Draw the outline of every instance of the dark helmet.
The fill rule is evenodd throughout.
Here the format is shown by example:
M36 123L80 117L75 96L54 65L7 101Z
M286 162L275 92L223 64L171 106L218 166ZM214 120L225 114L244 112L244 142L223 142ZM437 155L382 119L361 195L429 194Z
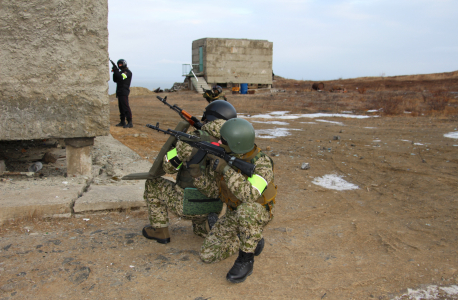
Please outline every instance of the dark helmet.
M233 118L237 118L237 114L235 108L228 102L224 100L216 100L214 101L213 101L206 107L202 117L201 121L212 121L217 119L221 119L228 120Z
M246 153L250 151L254 148L255 135L255 131L251 123L244 119L231 119L224 123L220 131L222 143L228 145L231 151L237 154L242 154Z
M122 59L119 59L117 62L118 67L123 68L127 68L127 64L126 60Z
M218 94L222 93L222 87L218 85L214 85L216 86L213 86L212 90L215 91L217 91Z

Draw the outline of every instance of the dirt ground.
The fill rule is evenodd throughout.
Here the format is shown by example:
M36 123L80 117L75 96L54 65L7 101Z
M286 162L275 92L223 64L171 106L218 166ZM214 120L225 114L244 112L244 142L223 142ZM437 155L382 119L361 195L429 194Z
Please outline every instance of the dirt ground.
M275 179L278 189L276 217L264 230L266 246L260 256L255 258L254 273L242 284L231 284L224 278L236 257L211 265L201 263L198 254L202 239L193 235L189 221L172 218L171 227L172 243L164 245L144 239L140 230L147 222L145 210L108 212L68 219L38 220L18 220L0 228L0 299L301 299L458 299L458 161L457 118L452 114L419 112L416 117L409 112L388 116L380 112L375 101L366 101L363 109L360 103L361 94L354 91L346 93L313 92L281 87L273 91L259 90L253 95L228 94L228 99L242 116L251 122L260 135L255 142L275 161ZM130 97L134 128L126 129L113 126L119 121L116 98L111 97L111 135L151 162L167 137L144 126L159 122L161 128L174 128L180 117L153 96ZM191 92L168 93L168 101L200 117L207 102L200 96ZM422 297L416 296L412 290L434 289L434 287L449 287ZM339 177L358 189L339 190ZM449 111L456 108L455 90L450 90ZM334 179L324 186L316 184L326 175L335 175ZM344 117L331 117L327 115L304 115L308 113L343 113ZM282 132L290 135L265 138ZM374 90L363 95L375 95L382 92ZM309 163L310 169L301 169L303 163ZM438 80L436 84L443 89L444 83ZM400 87L390 92L402 93ZM303 106L294 106L302 100ZM357 115L367 118L351 118ZM450 138L443 135L453 133Z

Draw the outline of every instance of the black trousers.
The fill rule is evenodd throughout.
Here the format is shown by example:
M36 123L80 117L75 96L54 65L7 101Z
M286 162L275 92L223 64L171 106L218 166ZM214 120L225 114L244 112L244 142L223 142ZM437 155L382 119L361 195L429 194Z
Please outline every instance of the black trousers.
M131 110L129 104L128 96L118 96L118 105L120 113L120 117L121 121L125 121L127 118L127 122L131 122L132 120L132 115Z

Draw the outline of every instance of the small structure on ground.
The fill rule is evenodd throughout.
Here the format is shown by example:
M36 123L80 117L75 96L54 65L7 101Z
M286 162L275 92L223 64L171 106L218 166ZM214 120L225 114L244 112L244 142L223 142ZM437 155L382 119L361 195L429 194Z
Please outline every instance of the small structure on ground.
M183 72L190 88L203 93L202 89L208 89L213 85L217 84L223 87L237 87L241 84L248 84L248 88L270 88L272 84L272 77L273 43L265 40L235 39L221 38L203 38L192 42L192 69L195 75L183 66Z

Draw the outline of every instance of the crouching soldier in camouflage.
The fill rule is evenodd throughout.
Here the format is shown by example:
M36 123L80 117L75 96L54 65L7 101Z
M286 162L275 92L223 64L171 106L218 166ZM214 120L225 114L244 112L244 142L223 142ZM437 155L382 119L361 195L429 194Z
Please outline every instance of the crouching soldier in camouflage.
M205 90L203 94L203 97L210 103L216 100L223 100L227 101L227 98L224 93L221 86L217 85L216 85L212 87L212 90Z
M264 240L262 236L263 227L272 219L274 212L274 206L277 188L274 183L273 161L255 145L255 132L253 126L247 121L243 119L231 119L224 123L221 129L221 141L225 151L238 158L256 165L253 176L249 177L237 171L234 167L230 166L223 160L213 156L210 165L205 174L195 179L194 185L203 189L211 182L216 183L220 192L220 199L228 205L227 213L217 221L205 239L200 252L201 259L207 263L218 262L231 256L238 251L238 257L226 277L230 282L237 283L242 282L253 272L254 257L260 254L264 246Z
M192 198L206 198L193 186L193 177L196 173L200 174L200 169L205 169L206 165L209 161L205 158L198 164L194 164L192 168L188 168L186 163L196 154L197 150L185 143L178 141L175 148L171 149L164 158L162 167L165 172L170 174L177 173L176 183L161 177L153 179L146 179L144 197L147 205L150 224L143 228L142 233L144 237L155 240L160 243L166 244L170 242L168 210L179 217L192 220L193 232L202 237L206 237L208 232L207 225L207 214L202 214L190 212L184 205L186 200L184 196L190 194ZM192 134L199 136L204 140L211 142L217 142L220 138L220 130L225 121L236 117L236 110L231 104L222 100L212 102L206 107L202 119L203 125L201 129L193 132ZM210 193L207 191L205 194L211 197L204 199L208 206L213 204L212 208L218 208L218 202L220 211L223 204L218 197L218 191Z

